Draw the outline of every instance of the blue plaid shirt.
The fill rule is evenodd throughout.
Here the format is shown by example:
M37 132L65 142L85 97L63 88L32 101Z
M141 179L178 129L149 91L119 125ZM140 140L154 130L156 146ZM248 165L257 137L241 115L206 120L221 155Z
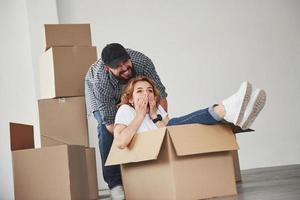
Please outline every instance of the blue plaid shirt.
M118 108L115 106L119 103L122 92L124 85L113 75L109 71L105 70L103 61L100 58L96 63L92 64L86 75L85 80L85 92L86 106L88 115L96 111L100 111L104 124L109 125L114 123L114 119ZM153 80L156 84L156 86L160 92L161 98L166 98L167 94L165 88L160 79L151 60L145 55L139 52L130 49L126 49L130 57L133 64L133 68L135 76L142 75L146 76Z

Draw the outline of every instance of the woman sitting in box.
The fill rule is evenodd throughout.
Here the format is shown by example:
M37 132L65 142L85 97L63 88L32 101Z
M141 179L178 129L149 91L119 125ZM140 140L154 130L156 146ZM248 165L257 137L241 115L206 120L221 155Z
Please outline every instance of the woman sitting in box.
M116 114L114 130L114 138L118 147L122 149L128 146L133 137L136 133L140 133L167 126L189 124L196 123L201 124L212 125L220 123L225 120L245 130L250 127L264 106L266 101L266 95L265 91L261 89L256 89L252 94L252 85L248 82L243 82L238 91L231 96L220 103L208 108L196 111L184 116L170 119L169 118L167 113L158 103L160 99L159 91L157 90L153 81L146 77L140 76L130 80L122 94L120 106Z

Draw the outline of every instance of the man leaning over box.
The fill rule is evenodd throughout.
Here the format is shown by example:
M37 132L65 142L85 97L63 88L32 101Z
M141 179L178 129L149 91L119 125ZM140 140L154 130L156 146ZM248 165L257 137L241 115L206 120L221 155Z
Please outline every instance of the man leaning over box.
M167 111L167 104L165 87L162 83L155 69L155 67L150 58L139 52L131 49L126 49L120 44L116 43L112 43L105 46L102 51L100 59L96 63L92 64L85 77L85 94L87 111L88 115L93 114L98 123L97 129L98 131L99 146L102 162L103 177L105 181L110 189L112 199L125 199L120 170L120 165L110 166L104 166L110 150L113 140L113 129L114 121L117 110L117 105L120 101L122 90L126 84L131 78L142 75L146 76L153 80L160 92L161 96L160 105Z

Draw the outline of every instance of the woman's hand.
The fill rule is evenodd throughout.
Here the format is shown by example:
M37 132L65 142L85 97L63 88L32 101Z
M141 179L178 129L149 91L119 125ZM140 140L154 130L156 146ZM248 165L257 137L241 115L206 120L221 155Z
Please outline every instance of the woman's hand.
M149 96L149 105L150 109L149 110L149 114L152 120L153 119L157 118L157 107L156 98L153 96Z
M138 99L137 104L136 103L135 108L137 115L138 116L144 119L145 116L147 112L148 101L149 103L147 95L143 95L142 98Z

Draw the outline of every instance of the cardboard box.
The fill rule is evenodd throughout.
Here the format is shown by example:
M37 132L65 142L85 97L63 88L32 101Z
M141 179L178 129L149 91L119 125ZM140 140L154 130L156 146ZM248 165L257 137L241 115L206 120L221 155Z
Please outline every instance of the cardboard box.
M74 97L70 98L48 99L38 100L39 116L40 126L41 142L42 146L49 146L63 144L78 145L89 146L88 135L88 130L86 112L85 101L85 97Z
M233 162L231 152L238 149L238 146L231 128L224 125L217 125L211 126L194 124L192 125L172 126L141 134L136 134L129 146L125 149L121 150L113 143L106 165L110 165L121 164L122 176L126 197L127 200L136 199L200 199L232 195L237 194Z
M33 134L33 126L21 124L10 123L11 143L13 166L14 183L15 199L28 199L32 200L37 199L98 199L98 191L95 156L95 148L87 148L77 145L64 145L34 149Z
M87 148L85 149L87 168L88 185L89 193L89 200L98 199L98 185L97 176L96 159L95 148Z
M235 151L231 151L231 156L232 154L234 168L235 178L236 182L241 182L242 179L241 174L240 166L239 161L238 151L236 149Z
M239 160L238 150L234 150L236 151L231 151L231 153L233 160L234 168L235 178L236 182L241 182L242 180L240 165ZM251 129L244 130L239 127L234 125L235 124L230 123L226 123L227 126L229 126L234 134L248 132L255 132L253 131L255 130Z
M91 36L90 24L45 24L45 32L46 50L50 48L50 47L61 46L90 46L92 45Z
M38 99L43 99L59 97L84 96L84 81L86 73L91 65L97 60L97 54L96 47L53 47L48 50L42 54L39 61L40 87L40 98Z

